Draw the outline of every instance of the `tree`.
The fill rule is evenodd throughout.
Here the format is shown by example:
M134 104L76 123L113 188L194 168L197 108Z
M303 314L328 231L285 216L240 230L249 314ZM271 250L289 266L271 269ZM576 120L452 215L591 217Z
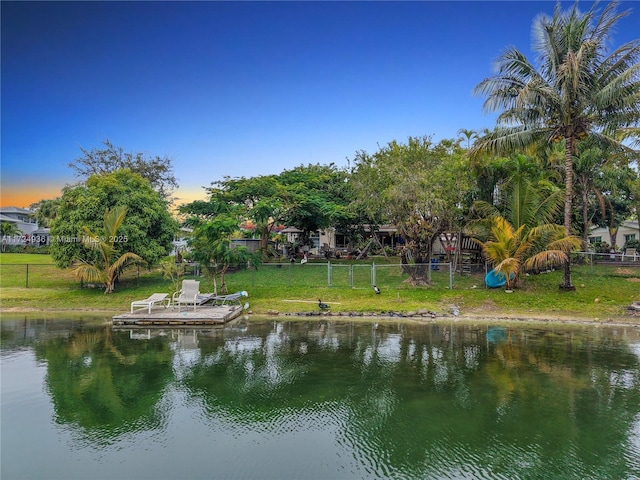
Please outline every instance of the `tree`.
M539 141L549 143L563 140L565 144L564 168L565 184L564 228L567 236L571 235L573 186L573 157L578 140L588 135L596 136L602 142L624 149L629 148L620 141L617 133L625 129L630 136L638 133L626 129L636 126L640 116L640 71L640 41L636 40L625 44L610 53L606 50L615 24L630 12L616 13L617 2L608 3L598 18L595 4L587 13L580 13L576 2L570 10L562 12L559 1L551 18L542 14L534 20L534 48L538 55L538 69L516 47L510 47L500 55L496 63L498 72L495 76L484 79L475 89L476 94L487 96L484 107L488 111L501 111L497 119L499 128L477 140L472 148L475 155L487 151L497 153L517 150ZM571 283L570 260L567 256L561 289L575 289Z
M471 139L476 140L474 139L478 138L478 133L474 130L466 129L462 128L464 129L459 129L457 133L458 135L462 135L464 138L460 139L466 141L466 149L469 149L471 146Z
M632 204L635 215L636 220L638 224L638 228L640 231L640 172L636 172L635 178L629 180L628 189L630 193L630 200Z
M283 222L288 225L297 227L303 231L302 238L302 243L308 243L310 233L320 229L339 224L348 216L347 207L349 200L348 175L346 171L339 169L333 164L328 165L310 164L306 166L301 165L291 170L286 170L278 176L278 180L282 187L281 192L284 209L283 216Z
M135 153L125 152L123 148L114 146L107 138L103 143L106 148L87 150L81 148L82 156L67 165L74 170L78 176L87 178L93 175L100 175L110 173L120 169L128 169L148 180L154 189L159 192L165 200L169 200L172 191L179 186L174 175L171 158L157 156L149 158L142 153Z
M118 242L127 242L126 236L118 236L118 232L128 211L125 206L120 205L111 210L107 209L104 216L103 230L101 235L94 233L87 226L83 226L82 244L88 249L97 252L99 256L98 260L79 258L75 260L72 271L77 279L89 282L98 282L105 285L105 294L113 293L116 281L123 270L131 264L143 260L138 255L128 252L120 254L116 248Z
M0 223L0 230L2 235L5 236L19 235L20 234L20 230L19 229L15 223L4 221Z
M561 197L562 191L543 177L543 173L531 158L523 155L517 155L501 162L501 168L504 173L504 179L495 187L498 193L493 203L480 200L473 203L471 210L471 219L468 227L475 228L482 228L483 222L496 216L505 217L516 230L523 225L533 226L552 223L561 205ZM491 227L491 220L487 231Z
M282 222L285 209L283 202L283 188L276 175L270 175L247 178L242 177L236 179L226 178L222 181L215 182L208 190L210 197L209 203L218 203L222 206L230 203L243 209L245 217L254 221L260 236L260 249L263 259L267 259L268 249L268 242L275 228Z
M390 223L395 225L404 241L402 257L410 275L409 282L415 285L430 285L430 264L434 241L444 232L456 228L463 215L462 202L469 185L468 173L469 169L460 149L447 142L434 145L429 137L409 138L406 145L393 141L372 155L359 151L354 160L355 165L351 180L354 198L351 207L354 211L360 211L374 224Z
M346 184L347 173L331 164L326 166L317 165L299 166L280 174L247 178L226 178L222 181L216 182L208 190L210 197L209 202L219 204L222 210L227 205L232 205L242 210L240 217L244 220L253 220L260 235L260 248L264 260L267 258L268 243L275 227L284 223L300 228L303 232L303 242L307 242L310 232L340 223L344 217L347 203L346 194L347 190Z
M186 219L185 224L193 229L192 235L188 241L192 256L203 267L203 271L212 278L215 293L226 293L225 274L231 266L243 267L249 264L256 265L260 264L260 255L251 253L246 247L232 245L231 241L234 234L238 229L244 210L241 206L226 204L197 201L180 208L184 212L191 215Z
M508 290L518 284L520 275L525 268L534 269L545 269L551 266L563 264L572 248L580 246L580 239L573 236L565 236L563 227L559 225L545 224L530 228L525 223L516 229L508 220L501 216L491 217L491 226L490 239L484 242L474 239L482 247L484 255L493 266L495 271L505 276Z
M87 258L81 239L85 225L90 231L97 231L103 227L105 209L112 209L117 206L127 207L127 216L119 231L119 235L127 241L118 242L114 247L119 253L132 252L138 255L148 264L155 264L171 251L173 238L178 228L177 223L167 210L167 205L158 192L154 191L148 181L139 175L125 169L110 173L90 176L84 184L64 187L57 215L51 226L51 243L50 250L57 267L66 268L77 258L83 258L96 263L100 258L95 251L92 258Z
M478 244L482 247L485 257L494 267L496 271L504 275L507 281L507 288L517 285L522 271L527 268L542 269L563 264L572 248L579 246L581 242L577 237L565 235L563 226L551 223L562 204L562 191L544 178L542 171L532 158L518 154L504 163L504 169L508 174L508 178L499 186L500 195L494 205L478 200L472 207L472 212L476 217L467 224L467 230Z
M11 241L7 237L17 236L21 233L19 229L15 223L9 222L0 222L0 232L2 236L2 251L4 252L6 248L7 241Z
M57 210L60 203L60 197L53 199L44 199L32 204L29 208L35 211L35 217L39 227L50 227L57 214Z
M615 234L610 228L616 229L631 213L633 200L633 180L637 176L635 172L629 165L629 158L622 152L616 152L606 145L602 146L597 145L591 138L579 143L576 154L573 161L575 182L582 210L583 240L587 243L590 219L595 219L600 224L609 226L615 241ZM590 206L594 212L589 215Z

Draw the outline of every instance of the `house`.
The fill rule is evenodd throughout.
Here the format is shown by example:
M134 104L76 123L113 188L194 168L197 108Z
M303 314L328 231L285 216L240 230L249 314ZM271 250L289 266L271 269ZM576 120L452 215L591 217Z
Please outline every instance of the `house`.
M11 206L9 207L0 207L0 221L15 224L22 234L29 235L38 229L38 225L35 216L35 212L29 209L21 208Z
M636 241L640 240L640 229L637 220L625 220L621 226L618 229L616 237L616 250L621 251L629 241ZM590 244L605 242L611 246L611 237L607 227L598 227L600 226L590 229L588 240Z
M0 207L0 222L14 224L20 232L18 235L10 236L3 236L2 241L4 245L27 245L42 246L50 244L50 230L47 228L40 228L35 218L35 212L29 209L10 206L11 207Z
M330 227L310 233L309 239L312 245L306 247L305 251L312 255L316 256L325 254L327 252L333 256L337 256L348 255L355 246L349 244L346 235L337 231L334 227ZM376 239L376 243L384 247L389 247L392 251L404 243L402 238L397 232L397 228L392 225L380 225L375 231ZM456 234L450 234L446 242L447 236L443 235L433 243L433 255L444 256L449 252L455 250L456 238ZM287 227L279 232L285 236L285 241L290 245L294 245L298 243L303 231L295 227ZM479 253L479 247L474 244L469 247L475 253ZM371 233L369 227L365 226L365 232ZM284 255L289 257L289 252L287 252L285 247ZM466 244L463 240L463 249Z

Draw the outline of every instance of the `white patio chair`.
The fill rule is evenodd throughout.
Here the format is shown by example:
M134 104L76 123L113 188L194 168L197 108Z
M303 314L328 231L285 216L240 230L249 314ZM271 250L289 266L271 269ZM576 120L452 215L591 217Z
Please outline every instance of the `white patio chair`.
M201 302L198 298L199 294L199 286L200 282L195 280L183 280L181 289L179 292L175 292L172 297L172 303L178 306L178 311L180 311L181 305L193 305L195 312L197 305Z

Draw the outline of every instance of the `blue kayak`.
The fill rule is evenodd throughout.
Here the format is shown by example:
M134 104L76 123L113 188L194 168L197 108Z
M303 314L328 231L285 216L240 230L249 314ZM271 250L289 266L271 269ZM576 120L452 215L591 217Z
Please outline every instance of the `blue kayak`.
M497 272L493 268L485 277L485 283L488 288L498 288L504 286L506 283L506 276L502 273Z

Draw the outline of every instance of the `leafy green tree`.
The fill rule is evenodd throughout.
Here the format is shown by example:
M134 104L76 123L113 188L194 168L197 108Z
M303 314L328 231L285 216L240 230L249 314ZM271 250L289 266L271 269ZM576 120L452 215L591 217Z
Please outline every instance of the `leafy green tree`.
M16 235L20 234L20 231L16 224L11 222L1 222L0 225L0 230L3 236L7 236Z
M339 169L333 164L328 165L310 164L306 166L301 165L291 170L286 170L278 176L278 180L282 186L281 194L284 207L283 222L288 225L297 227L303 231L302 243L307 243L311 232L341 223L344 219L350 217L347 208L349 202L348 173L344 170Z
M238 231L244 209L236 205L196 201L181 208L182 212L190 215L184 223L194 229L188 241L193 259L199 262L204 271L212 279L215 293L226 293L225 275L230 267L243 267L249 264L257 265L261 262L260 253L254 254L243 246L232 245L232 237Z
M573 187L573 158L578 140L588 135L596 136L601 141L623 149L628 148L619 139L616 133L635 126L640 118L640 84L639 75L640 41L636 40L621 46L612 52L608 52L609 41L615 24L630 12L616 13L617 2L608 3L599 17L595 5L586 13L579 12L577 2L567 11L562 11L559 2L551 18L545 15L538 16L533 22L534 48L538 55L539 67L534 66L516 47L510 47L501 54L496 63L498 73L482 81L475 89L476 93L487 97L484 106L485 110L501 112L498 117L499 128L477 140L472 149L474 153L486 152L501 153L520 150L533 143L564 141L565 149L564 165L565 187L564 227L567 236L571 235ZM563 289L572 289L570 263L568 259L564 266Z
M21 233L16 224L11 222L0 222L0 232L2 236L2 251L4 252L6 248L7 237L17 236Z
M332 164L327 166L321 165L299 166L280 174L247 178L226 178L222 181L216 182L208 190L211 203L219 204L221 210L227 205L237 206L241 220L250 219L255 223L260 236L260 247L263 259L267 259L268 242L277 226L285 223L300 228L303 232L303 243L308 240L310 232L340 223L346 214L347 173Z
M82 243L83 227L87 227L91 231L97 231L103 228L105 209L113 209L117 206L127 207L127 217L118 230L118 240L114 245L114 249L121 254L127 252L135 253L150 265L155 264L171 251L172 242L178 226L167 209L167 204L143 177L125 169L101 175L91 175L84 184L64 187L56 217L51 226L51 253L57 267L66 268L77 258L83 258L90 263L98 262L100 257L97 251L87 252Z
M87 150L81 148L82 156L67 165L76 172L79 177L87 178L93 175L100 175L110 173L120 169L128 169L148 180L155 190L159 192L165 200L168 200L173 190L179 186L173 172L172 162L170 158L157 156L149 157L142 153L125 152L123 148L114 146L107 138L103 143L106 148Z
M57 210L60 203L60 197L53 199L44 199L30 205L30 209L35 210L35 217L38 223L39 227L50 227L57 214Z
M268 242L272 235L274 230L283 220L285 209L283 201L283 187L275 175L246 178L226 178L222 181L216 182L208 190L210 202L224 204L232 204L243 209L245 217L254 221L260 236L260 249L263 259L267 259L268 247Z
M354 198L351 209L362 212L374 224L390 223L396 226L404 241L402 257L410 276L409 282L415 285L430 285L430 261L434 243L444 231L458 229L458 223L464 214L462 201L469 187L468 166L461 150L453 144L441 142L435 146L428 137L410 138L406 144L391 142L372 155L358 151L354 160L355 165L351 180Z
M84 226L82 240L84 246L90 250L98 252L99 256L98 261L79 258L74 262L73 271L76 278L88 282L98 282L105 285L105 293L113 293L116 281L122 271L133 263L142 260L139 256L131 252L119 253L115 247L118 241L126 242L126 237L118 237L118 231L123 222L127 212L126 207L120 205L111 210L107 209L104 216L104 224L102 234L97 234L91 231L88 227Z

